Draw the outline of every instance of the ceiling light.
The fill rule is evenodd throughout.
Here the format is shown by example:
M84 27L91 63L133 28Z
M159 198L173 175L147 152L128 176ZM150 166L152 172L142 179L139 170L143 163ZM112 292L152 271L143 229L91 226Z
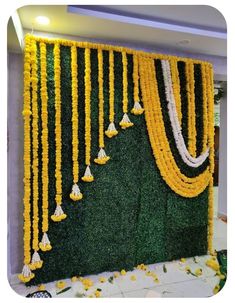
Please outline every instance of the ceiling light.
M50 23L50 19L48 17L44 16L37 16L35 19L38 24L43 25L48 25Z

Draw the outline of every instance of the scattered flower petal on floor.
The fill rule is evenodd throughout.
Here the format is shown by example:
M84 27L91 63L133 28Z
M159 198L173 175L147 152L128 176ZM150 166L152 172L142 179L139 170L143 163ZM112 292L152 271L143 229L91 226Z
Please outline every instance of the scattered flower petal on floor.
M99 280L99 282L104 283L108 280L104 277L100 277Z
M65 288L66 284L64 281L57 281L56 286L56 287L60 289Z
M44 291L45 289L45 285L42 284L38 286L38 291Z
M136 281L136 279L137 279L135 275L133 275L130 277L131 281Z
M124 275L122 276L126 275L126 272L123 268L120 273L122 274L120 275Z

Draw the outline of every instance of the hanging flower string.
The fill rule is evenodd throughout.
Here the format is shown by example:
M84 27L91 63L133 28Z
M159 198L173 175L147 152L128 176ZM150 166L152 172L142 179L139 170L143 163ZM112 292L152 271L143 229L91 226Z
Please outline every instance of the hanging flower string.
M83 181L90 182L87 180L93 181L94 179L93 175L91 173L90 167L91 147L91 110L90 106L91 106L90 102L91 92L91 75L90 50L89 48L85 48L85 73L84 77L85 89L85 163L87 167L86 168L85 172L84 177L82 177Z
M134 106L131 111L132 114L137 115L141 115L144 111L140 104L139 93L139 74L138 59L137 54L133 54L133 75L134 93Z
M128 87L127 68L127 57L126 52L122 52L122 56L123 72L123 114L124 112L122 120L119 123L123 130L124 129L128 128L134 125L130 120L127 113L128 113Z
M172 84L174 95L176 109L178 121L179 121L179 125L181 126L182 117L181 104L180 84L179 74L178 70L177 61L176 59L173 59L169 60L171 72L172 82Z
M210 153L209 157L210 167L211 176L209 186L209 191L208 212L208 250L210 254L214 254L213 243L213 224L214 220L213 216L214 214L213 201L214 197L213 188L214 190L213 184L214 162L214 96L213 92L214 90L214 86L213 71L211 66L207 66L207 72L208 96L208 142L210 149Z
M48 156L48 105L47 82L47 73L46 50L46 45L44 42L40 42L40 54L41 76L41 110L42 132L41 138L42 146L42 230L43 234L41 242L39 244L39 248L43 251L48 251L52 249L47 233L48 229L48 186L49 182L48 175L48 165L49 161Z
M101 165L106 164L110 157L106 155L104 148L104 105L103 86L103 54L101 49L98 49L98 75L99 95L99 147L100 149L98 153L98 157L94 159L94 162Z
M186 69L187 87L188 107L188 149L191 155L194 157L196 156L196 127L195 106L195 94L194 89L195 85L194 76L194 65L192 61L188 61L186 64Z
M203 152L206 150L208 141L208 105L209 99L208 94L208 90L207 75L209 72L207 65L203 64L201 64L202 83L203 93L203 145L202 150Z
M39 221L38 212L38 199L39 195L38 190L38 135L38 99L37 95L38 85L38 69L37 54L37 50L36 41L31 41L31 67L32 75L31 79L32 87L32 155L33 159L32 163L33 183L33 240L32 247L34 251L33 256L32 254L31 264L29 265L31 270L34 270L42 267L43 261L41 261L38 251L39 249L38 242L39 230L38 225Z
M107 130L105 132L106 136L110 138L117 135L118 133L115 126L114 119L115 112L114 109L114 55L112 50L110 51L109 52L109 119L110 123Z
M62 183L61 160L62 162L61 155L61 151L62 147L61 140L61 89L60 78L61 74L60 59L60 47L58 43L55 43L54 48L54 70L55 92L55 137L56 149L55 153L56 163L55 171L56 185L56 195L55 199L56 203L56 208L54 214L50 217L54 222L58 222L66 218L67 216L63 211L61 206L62 202Z
M79 162L78 157L79 149L78 128L79 119L78 114L78 90L77 69L77 50L76 46L73 45L71 48L71 64L72 86L72 150L73 172L73 183L72 190L70 194L70 198L74 201L78 201L78 200L82 199L83 196L78 185L79 175Z
M24 265L22 271L22 273L17 276L24 283L28 282L36 276L31 271L29 267L31 259L31 245L30 247L31 239L31 223L30 212L31 204L30 206L31 186L31 159L30 155L31 153L31 149L30 126L31 116L30 85L30 55L31 48L30 45L31 41L29 36L26 36L25 41L24 69L24 107L22 112L24 119L24 200L23 198L24 206Z

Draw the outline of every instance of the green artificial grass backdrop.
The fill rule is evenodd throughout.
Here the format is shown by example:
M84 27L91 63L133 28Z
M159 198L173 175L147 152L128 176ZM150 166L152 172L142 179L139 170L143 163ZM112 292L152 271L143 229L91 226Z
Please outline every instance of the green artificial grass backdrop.
M115 99L115 123L119 132L117 136L111 139L105 137L105 151L111 158L106 165L101 166L96 164L92 161L91 170L96 181L90 183L78 182L84 197L81 201L73 202L69 197L73 183L72 164L71 58L70 47L61 46L61 81L62 157L62 173L63 201L62 207L68 218L60 222L54 222L50 220L48 233L53 249L48 252L40 252L41 257L44 262L43 267L35 271L35 278L28 284L38 284L79 275L83 275L124 269L129 270L141 263L152 263L205 254L207 253L207 229L208 193L207 189L197 197L188 199L180 196L173 192L166 184L160 174L155 162L149 140L145 122L144 114L140 116L128 115L135 126L125 130L121 130L118 124L122 117L122 54L114 51ZM49 152L49 216L53 214L56 206L55 201L55 140L54 73L53 44L47 44L47 51ZM77 47L79 122L79 153L80 177L84 174L85 168L84 131L84 49ZM92 131L92 142L91 159L96 158L99 150L98 143L98 63L96 50L91 50L91 73L92 91L91 95ZM167 111L160 61L156 59L155 63L161 101L168 139L177 162L182 172L189 176L196 176L206 167L195 169L186 167L179 155L174 142ZM196 126L199 133L197 147L201 150L202 130L202 96L201 73L200 64L195 66L195 91L198 97ZM187 141L187 106L186 83L183 62L178 62L181 89L183 120L183 135ZM105 130L108 126L109 100L109 51L103 51L104 71L104 92ZM127 55L128 61L128 85L129 111L133 106L133 83L132 76L133 66L132 55ZM39 205L41 205L42 183L39 182ZM40 50L38 49L39 68L38 73L40 77ZM39 88L38 96L39 114L41 101ZM41 177L41 161L39 161L39 180ZM39 121L39 133L41 129L41 121ZM41 154L41 142L38 150Z

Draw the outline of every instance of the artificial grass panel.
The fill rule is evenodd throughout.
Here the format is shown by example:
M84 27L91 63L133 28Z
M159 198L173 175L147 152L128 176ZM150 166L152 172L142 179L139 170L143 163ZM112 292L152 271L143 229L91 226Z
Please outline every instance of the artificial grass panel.
M145 123L144 115L140 116L129 115L131 120L135 125L129 129L122 130L117 126L122 117L122 60L121 53L114 52L115 94L115 122L119 132L118 136L111 139L105 138L105 152L112 158L104 167L93 163L93 159L97 156L99 150L98 141L98 71L97 50L91 50L91 81L92 85L91 100L92 130L91 169L96 181L90 183L78 182L84 197L80 202L71 202L69 195L73 182L72 173L71 72L70 47L61 46L61 62L62 156L63 198L62 208L67 215L67 219L57 223L50 220L48 233L53 249L47 253L40 252L41 256L44 261L43 267L35 272L35 278L28 284L38 284L70 277L74 275L81 275L132 268L139 263L152 263L167 260L171 260L177 257L198 255L206 252L207 242L207 191L196 198L185 199L175 194L166 184L162 178L156 165L152 152ZM55 201L55 151L54 124L55 118L54 97L53 45L47 45L48 99L49 155L49 215L53 214L56 206ZM78 97L79 119L79 155L80 177L84 174L85 166L85 153L84 130L85 117L84 112L84 49L78 48ZM105 130L109 125L108 115L109 109L108 52L104 51L103 55L104 67L104 96ZM132 56L128 54L128 84L129 108L133 107Z

